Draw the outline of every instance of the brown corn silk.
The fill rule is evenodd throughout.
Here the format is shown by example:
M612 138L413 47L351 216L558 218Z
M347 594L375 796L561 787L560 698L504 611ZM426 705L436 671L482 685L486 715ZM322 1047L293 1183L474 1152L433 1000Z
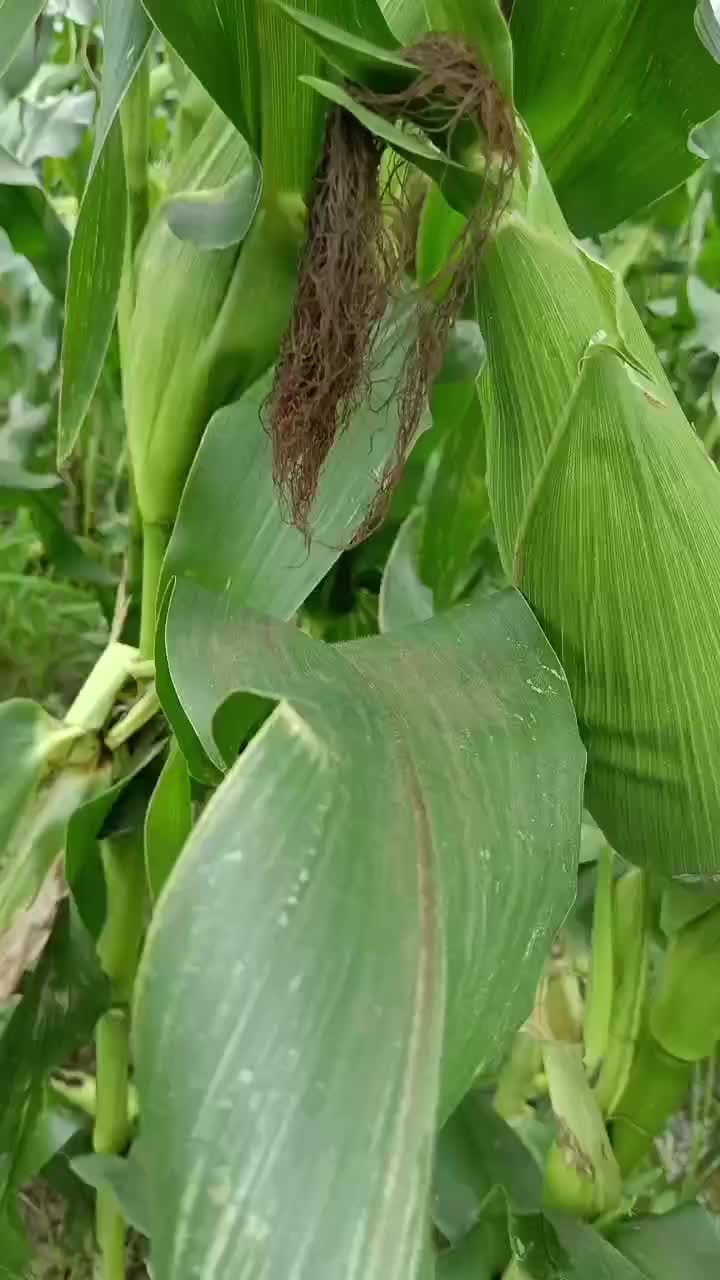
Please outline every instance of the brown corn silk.
M570 235L537 156L531 151L529 165L482 256L476 283L478 315L489 353L478 383L488 442L488 483L503 563L538 615L565 668L588 755L587 804L614 847L631 860L670 874L690 877L720 873L720 794L714 768L720 753L720 698L716 689L720 652L720 477L686 419L620 278L582 251Z
M470 47L455 38L431 35L401 53L418 67L418 77L400 92L381 94L351 85L356 101L380 115L418 128L447 147L479 145L487 159L499 157L489 200L482 201L468 223L443 277L414 292L400 340L408 344L398 386L374 388L373 381L379 336L391 303L399 300L413 237L407 233L417 211L402 189L393 195L395 172L384 188L379 178L382 144L347 111L336 107L328 113L323 151L311 196L308 231L291 321L282 344L269 404L275 482L294 524L310 539L309 519L321 469L338 434L346 429L357 405L372 396L382 399L398 395L400 426L395 452L378 481L378 492L355 539L360 540L378 525L419 427L432 382L439 369L449 330L462 308L485 238L499 213L516 159L514 121L494 80L482 70ZM390 200L395 217L386 216Z

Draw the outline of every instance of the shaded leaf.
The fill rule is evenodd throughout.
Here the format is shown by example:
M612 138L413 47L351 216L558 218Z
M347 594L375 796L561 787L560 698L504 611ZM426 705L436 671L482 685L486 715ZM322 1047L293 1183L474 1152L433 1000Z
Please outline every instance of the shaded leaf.
M702 1205L694 1203L684 1205L666 1214L635 1218L611 1229L609 1237L612 1244L627 1257L647 1280L676 1280L680 1274L687 1280L705 1280L717 1273L720 1266L720 1233L716 1222Z
M720 72L698 39L692 23L693 0L668 4L663 0L607 0L601 5L577 4L570 0L551 0L541 5L535 0L514 0L511 24L515 61L516 104L529 127L567 219L576 235L587 236L608 229L690 177L698 161L687 150L688 130L717 110L720 99Z
M0 1110L0 1209L6 1204L8 1195L15 1185L24 1146L36 1123L42 1100L42 1087L46 1075L80 1044L86 1041L107 1002L107 990L92 943L66 901L58 913L50 939L35 969L26 981L22 999L13 1011L0 1039L0 1077L3 1081L3 1098Z
M242 1271L323 1279L340 1273L407 1280L419 1269L434 1123L465 1092L477 1068L495 1063L529 1006L547 947L573 895L581 808L582 755L562 674L523 599L510 591L390 636L326 647L292 627L253 616L226 600L204 647L227 668L226 688L283 700L211 799L156 907L139 976L135 1025L135 1053L151 1199L150 1220L156 1268L168 1280L190 1277L197 1267L213 1267L218 1280ZM214 1009L209 1023L196 1017L200 1007Z
M173 742L148 806L145 822L145 858L149 888L153 898L158 896L179 855L192 827L192 805L190 781L186 761L177 743Z
M398 628L429 619L434 613L432 592L419 577L417 565L417 548L424 514L417 508L401 526L388 557L383 574L379 600L379 625L381 633L393 631Z
M483 537L491 531L490 503L485 478L485 433L479 404L472 385L466 410L448 424L440 454L424 504L424 519L418 553L420 577L432 589L436 608L443 608L452 603L467 586L478 559L477 552ZM438 396L433 397L434 414L442 414L445 406L438 406Z
M147 1224L147 1192L144 1169L136 1142L127 1156L101 1155L94 1153L75 1157L71 1162L72 1169L84 1182L98 1190L108 1187L125 1220L133 1229L147 1236L149 1232Z
M140 753L125 775L81 805L77 807L68 824L65 857L65 874L83 923L93 938L98 936L105 918L106 906L105 882L99 851L99 839L110 833L123 833L142 826L146 806L158 777L157 757L164 747L160 741ZM140 801L134 813L122 812L120 805L137 782L140 792Z

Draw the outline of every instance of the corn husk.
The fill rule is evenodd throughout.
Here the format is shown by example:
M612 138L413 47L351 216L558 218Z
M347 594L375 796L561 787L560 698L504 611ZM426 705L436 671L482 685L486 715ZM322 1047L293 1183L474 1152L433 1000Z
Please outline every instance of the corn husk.
M613 846L627 858L672 875L694 876L720 873L720 795L713 776L720 745L720 702L715 689L720 650L720 478L684 416L620 278L585 253L571 237L536 155L531 151L525 175L483 255L477 283L477 306L489 356L478 383L488 434L488 484L503 564L533 606L565 668L588 753L587 804Z
M273 361L288 318L296 277L297 259L303 231L303 211L299 201L258 211L245 241L225 249L201 249L189 239L179 240L169 226L162 206L154 213L141 244L134 272L134 298L126 299L121 319L124 395L130 449L139 508L145 525L172 525L188 470L211 413L247 388ZM246 143L218 109L213 110L179 167L168 194L211 191L231 182L252 159Z

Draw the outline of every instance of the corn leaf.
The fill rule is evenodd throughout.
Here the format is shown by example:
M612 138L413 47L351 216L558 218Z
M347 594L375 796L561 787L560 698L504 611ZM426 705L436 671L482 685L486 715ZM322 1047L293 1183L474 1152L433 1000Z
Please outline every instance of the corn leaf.
M385 43L375 43L326 21L275 0L278 8L297 24L335 69L343 76L378 92L400 92L418 76L417 67L403 59L397 52L397 43L387 29Z
M190 832L192 824L192 802L189 776L185 759L177 744L173 742L149 803L144 824L145 856L148 884L154 899L158 896Z
M45 5L45 0L0 0L0 76L4 73L18 50L26 34L40 15Z
M714 692L720 600L720 477L687 422L619 278L581 252L570 237L538 163L524 204L508 214L482 257L477 293L480 323L488 345L488 361L477 380L488 434L488 483L503 563L534 607L566 670L588 754L587 804L614 848L631 860L671 875L706 875L720 870L720 821L711 764L720 743L720 714Z
M451 425L446 434L424 504L424 518L418 546L418 568L421 579L432 590L436 609L446 608L455 601L468 584L473 572L481 562L479 554L481 541L491 534L492 526L489 497L485 477L486 440L484 427L474 387L471 383L466 408ZM438 421L440 398L437 389L433 397L434 421Z
M720 1239L711 1216L700 1204L687 1204L666 1214L640 1215L611 1226L606 1235L566 1214L542 1211L540 1175L532 1156L511 1127L495 1114L489 1101L470 1094L440 1133L436 1157L436 1219L441 1230L456 1245L438 1264L438 1277L456 1280L485 1280L482 1265L493 1242L491 1231L495 1206L488 1196L493 1187L503 1187L509 1202L510 1237L520 1274L540 1280L597 1280L674 1280L679 1273L691 1280L705 1280L717 1270L720 1254ZM507 1262L501 1258L489 1275L499 1274ZM477 1270L471 1270L470 1259L476 1258ZM478 1222L474 1232L467 1229Z
M688 1280L703 1280L715 1273L720 1265L720 1233L715 1222L704 1206L697 1203L687 1203L667 1213L635 1217L610 1229L609 1238L612 1245L623 1253L647 1280L674 1280L680 1273Z
M397 534L384 568L379 599L378 621L381 633L385 633L431 618L434 612L433 593L420 578L417 569L418 553L417 549L422 525L423 512L417 508L405 521Z
M147 48L152 26L139 0L117 5L107 0L104 10L104 53L102 88L93 149L87 181L70 250L61 363L61 379L58 430L58 459L61 464L72 450L94 394L106 356L115 321L125 249L127 222L127 186L118 112Z
M572 898L580 823L582 756L567 690L554 656L521 597L511 591L386 637L328 647L297 630L225 604L228 626L211 631L204 653L233 650L234 688L282 701L229 774L196 827L157 904L139 977L134 1036L156 1273L165 1280L183 1280L210 1268L217 1279L250 1275L411 1280L420 1270L435 1116L446 1113L467 1088L477 1067L494 1062L528 1007L548 944Z
M694 0L607 0L602 5L578 4L570 0L514 0L511 22L515 61L516 105L528 124L567 220L575 233L583 237L608 229L684 181L698 165L686 146L690 128L716 111L720 100L720 70L700 43L693 25Z
M214 737L212 722L216 707L234 687L232 646L223 652L210 675L203 659L199 666L196 655L206 653L217 627L225 631L228 606L238 604L283 619L292 615L350 542L376 491L378 479L394 448L398 427L398 405L394 398L381 405L366 404L359 408L347 432L336 443L321 478L313 515L313 541L307 549L301 534L286 520L272 486L271 445L260 416L271 385L268 377L258 382L240 400L217 413L209 424L188 479L165 562L163 588L173 577L175 581L159 631L158 686L163 705L196 776L206 776L208 761L221 771L227 763ZM394 385L406 350L393 323L386 332L386 353L376 372L381 384Z
M147 0L145 7L156 26L257 154L260 154L261 122L261 80L258 35L258 0Z

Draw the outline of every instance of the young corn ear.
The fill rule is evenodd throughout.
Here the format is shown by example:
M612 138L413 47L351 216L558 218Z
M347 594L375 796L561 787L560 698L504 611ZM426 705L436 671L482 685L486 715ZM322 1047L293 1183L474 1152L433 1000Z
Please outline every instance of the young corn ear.
M720 704L715 691L720 653L720 478L685 418L648 337L618 277L583 251L571 237L536 154L529 145L524 177L518 176L512 201L483 251L477 282L477 306L489 356L477 383L488 430L488 482L503 564L536 611L565 668L588 753L587 802L612 845L627 858L673 875L703 875L720 869L720 794L714 780L714 762L720 750Z
M273 362L287 321L296 278L297 260L304 227L304 207L299 199L259 210L243 243L220 249L200 249L193 241L175 237L161 205L147 227L134 269L134 299L127 300L121 318L124 396L135 487L144 526L172 526L182 489L201 436L212 412L245 389ZM217 189L234 180L252 160L247 145L218 109L213 110L180 165L169 194Z

